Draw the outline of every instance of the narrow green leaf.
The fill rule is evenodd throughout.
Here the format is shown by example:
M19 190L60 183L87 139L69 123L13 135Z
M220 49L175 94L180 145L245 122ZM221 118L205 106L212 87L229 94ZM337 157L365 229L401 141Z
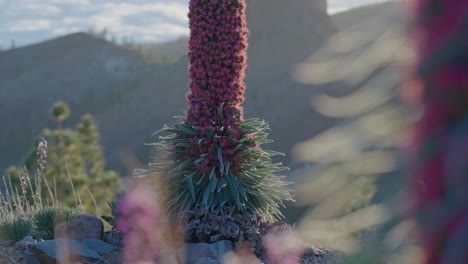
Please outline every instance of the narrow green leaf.
M205 177L207 173L206 172L204 173L203 174L200 178L196 184L199 185Z
M206 185L203 196L203 203L206 207L208 205L208 201L210 194L211 196L210 185Z
M192 129L191 128L190 126L186 127L187 126L180 126L180 130L186 134L193 135L198 135L198 132Z
M217 154L219 162L219 170L221 174L221 176L224 172L224 163L222 157L222 148L220 147L218 147L217 152Z
M224 161L225 172L223 173L226 175L228 175L229 169L230 169L230 165L229 161L225 160L227 161Z
M214 175L215 177L215 174L216 166L213 166L210 172L209 176L209 180L211 181L213 177Z
M217 177L214 177L210 182L210 191L213 192L216 190L218 180Z
M244 198L246 201L247 199L247 195L245 190L243 186L239 183L239 191Z
M220 205L221 207L225 205L228 201L228 197L227 199L228 196L226 192L226 189L224 189L220 196Z
M205 157L201 157L197 159L194 161L194 164L197 164L203 161L204 159L205 161Z
M228 182L228 186L238 206L243 206L243 205L240 200L238 187L238 183L236 179L234 178L235 176L231 173L226 177Z
M245 145L241 144L238 144L237 146L233 148L233 151L237 151L238 150Z
M219 180L218 178L217 187L217 192L220 192L227 184L226 180L224 178L220 178Z
M195 172L189 176L188 177L188 183L190 190L190 192L192 196L193 201L195 202L196 200L194 186L193 179L193 175L197 172Z
M206 138L200 138L198 141L198 145L201 146L201 144L204 140Z

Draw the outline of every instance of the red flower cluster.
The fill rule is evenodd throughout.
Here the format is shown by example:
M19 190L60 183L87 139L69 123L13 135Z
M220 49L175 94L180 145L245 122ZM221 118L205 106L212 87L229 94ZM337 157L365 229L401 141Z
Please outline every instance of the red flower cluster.
M206 126L212 125L213 120L225 126L232 125L241 120L242 116L242 109L240 105L243 101L245 88L244 77L246 64L247 30L245 16L245 0L191 0L190 5L189 17L191 34L189 44L190 74L191 80L190 91L187 96L190 106L186 113L187 121L195 125Z
M204 142L199 145L195 143L193 148L187 150L185 157L197 157L205 153L209 153L206 159L196 165L201 173L211 170L212 166L220 165L217 153L218 149L222 148L222 159L229 162L231 171L235 172L241 160L239 152L231 150L238 144L241 134L236 124L243 119L241 103L243 102L245 89L244 78L247 57L246 53L247 43L247 30L245 16L245 0L191 0L189 8L190 29L191 33L189 44L190 75L191 79L190 90L187 96L189 107L186 112L186 118L185 122L194 126L202 127L199 135L193 136L187 136L193 143Z

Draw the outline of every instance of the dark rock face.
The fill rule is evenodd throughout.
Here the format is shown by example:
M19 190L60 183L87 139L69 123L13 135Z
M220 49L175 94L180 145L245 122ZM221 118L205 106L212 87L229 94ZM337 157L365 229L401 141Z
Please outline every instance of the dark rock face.
M101 240L95 239L86 239L81 242L86 246L99 254L104 255L102 254L107 254L117 249L116 247L105 242Z
M35 243L38 241L31 236L26 236L21 240L17 242L14 244L16 248L21 249L26 249L29 244Z
M103 223L98 217L90 215L79 215L74 219L70 221L62 223L57 226L55 230L55 238L64 238L64 237L77 240L92 239L101 239L103 235Z

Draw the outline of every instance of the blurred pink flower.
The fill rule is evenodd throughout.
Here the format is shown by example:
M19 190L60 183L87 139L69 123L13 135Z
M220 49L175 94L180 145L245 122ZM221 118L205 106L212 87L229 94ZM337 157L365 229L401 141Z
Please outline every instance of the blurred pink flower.
M263 243L265 251L266 256L272 264L300 264L300 257L304 252L305 248L301 243L294 231L290 230L281 230L279 231L274 231L267 234L263 239Z
M409 192L411 199L411 210L417 221L423 254L426 259L423 264L456 263L468 263L468 250L465 233L468 228L468 200L466 193L468 186L467 152L468 138L466 133L468 108L468 40L466 30L468 23L468 2L464 0L414 0L410 2L413 13L412 35L416 50L416 57L410 84L406 86L407 94L416 95L421 108L421 116L414 124L411 140L408 149L412 160L408 161L410 171Z
M136 185L122 197L118 204L119 217L116 226L117 230L124 235L123 242L124 245L123 256L124 263L154 263L158 254L158 240L157 223L160 213L160 206L152 189L142 185Z

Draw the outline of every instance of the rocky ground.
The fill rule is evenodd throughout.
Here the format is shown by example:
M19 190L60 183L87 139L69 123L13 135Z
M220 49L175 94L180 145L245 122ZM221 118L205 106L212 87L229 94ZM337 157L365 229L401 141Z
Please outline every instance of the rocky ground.
M118 264L122 263L121 259L122 247L122 236L114 230L109 230L103 233L103 225L101 220L95 216L85 215L80 215L76 219L59 225L56 229L56 239L46 241L29 236L18 242L0 240L0 264L14 264L18 263L35 264L81 263ZM233 248L231 242L227 241L221 241L211 244L202 243L186 244L184 250L178 250L181 259L185 259L185 263L222 263L226 253L233 252ZM300 261L301 264L333 264L337 262L339 255L335 252L328 250L308 246ZM263 255L259 258L263 259Z

